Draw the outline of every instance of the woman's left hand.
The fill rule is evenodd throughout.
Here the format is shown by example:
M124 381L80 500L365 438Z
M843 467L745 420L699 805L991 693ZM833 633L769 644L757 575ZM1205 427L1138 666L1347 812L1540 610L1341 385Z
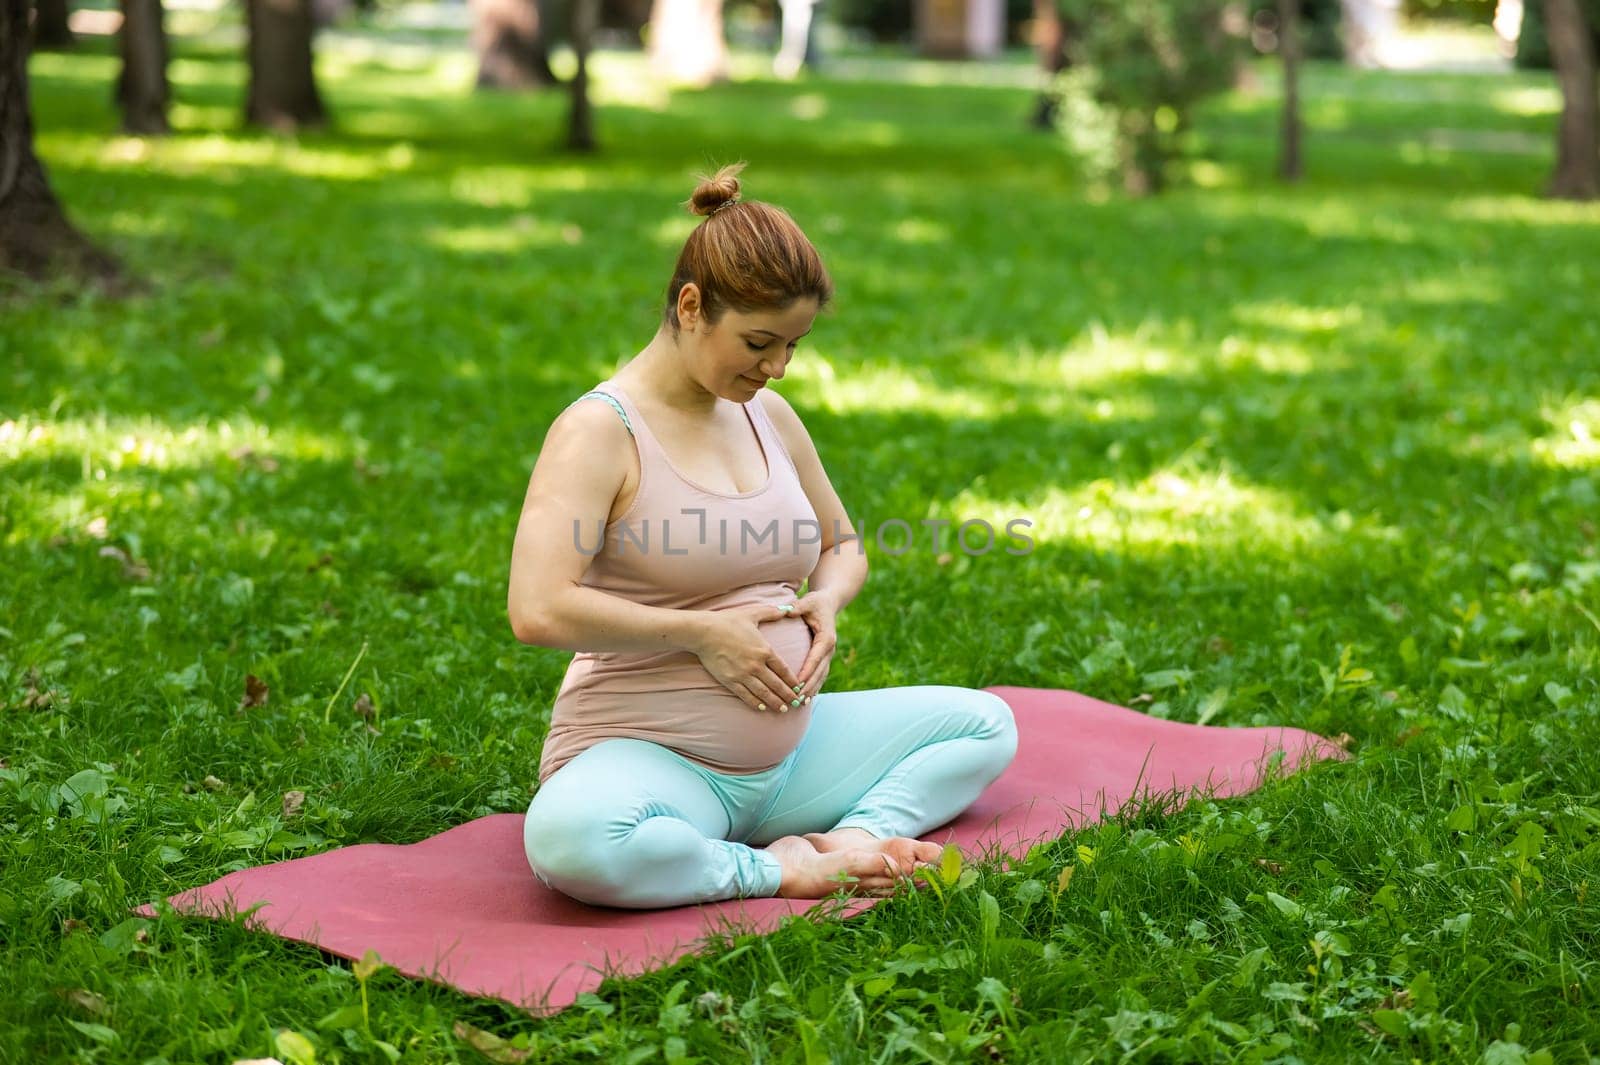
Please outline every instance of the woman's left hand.
M814 592L798 598L789 617L803 617L812 631L813 636L810 649L796 676L802 688L799 697L805 702L819 693L828 676L832 657L837 645L837 637L835 623L838 608L833 598L825 593Z

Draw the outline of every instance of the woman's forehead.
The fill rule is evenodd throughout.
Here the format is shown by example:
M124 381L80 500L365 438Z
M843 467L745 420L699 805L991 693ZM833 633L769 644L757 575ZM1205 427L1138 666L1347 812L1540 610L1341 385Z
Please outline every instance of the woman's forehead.
M786 307L766 309L747 312L731 311L736 323L740 328L755 329L768 329L776 332L793 334L806 331L818 312L818 301L810 297L803 297L796 300Z

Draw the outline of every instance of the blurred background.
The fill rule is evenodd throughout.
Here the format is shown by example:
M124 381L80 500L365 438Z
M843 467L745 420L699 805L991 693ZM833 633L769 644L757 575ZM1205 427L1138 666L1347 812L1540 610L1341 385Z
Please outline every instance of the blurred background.
M48 56L39 67L47 103L54 100L52 76L70 76L80 85L102 75L124 132L140 136L228 129L236 122L281 133L334 126L323 86L365 62L375 71L425 79L442 98L465 91L568 95L563 144L578 153L600 148L594 108L608 101L665 110L668 91L757 79L1002 85L1036 90L1030 125L1059 132L1088 189L1110 181L1136 197L1160 191L1173 163L1194 155L1193 116L1205 100L1260 85L1260 57L1274 57L1282 105L1278 173L1290 182L1304 174L1302 67L1308 62L1360 70L1457 72L1481 75L1484 90L1502 86L1512 68L1553 71L1562 96L1549 193L1591 199L1599 188L1595 54L1600 12L1591 0L1150 0L1127 5L1101 0L477 0L437 3L360 0L127 0L119 5L52 0L7 0L0 60L8 71L0 104L7 182L0 190L0 271L39 278L53 269L121 282L113 256L79 234L60 213L35 156L26 78L29 51ZM1312 106L1348 95L1339 84L1315 91ZM821 97L793 96L792 107L815 108ZM216 76L201 77L193 61L204 58ZM228 83L238 98L228 107L220 88Z

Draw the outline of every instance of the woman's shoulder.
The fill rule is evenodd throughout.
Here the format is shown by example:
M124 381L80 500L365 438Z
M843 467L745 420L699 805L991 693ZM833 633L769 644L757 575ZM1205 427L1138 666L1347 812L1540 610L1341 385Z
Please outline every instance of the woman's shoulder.
M626 454L630 446L631 429L626 423L619 410L594 393L586 393L588 398L576 398L557 415L548 428L542 450L588 468L627 468Z
M559 413L551 426L552 432L560 425L565 432L589 436L598 434L602 439L620 433L624 438L633 430L625 406L611 390L598 387L574 396L566 407Z
M803 478L820 469L820 458L815 445L799 414L785 398L769 389L763 389L754 400L761 405L791 462Z
M810 438L799 415L785 397L769 388L765 388L757 393L756 400L783 436L786 444Z

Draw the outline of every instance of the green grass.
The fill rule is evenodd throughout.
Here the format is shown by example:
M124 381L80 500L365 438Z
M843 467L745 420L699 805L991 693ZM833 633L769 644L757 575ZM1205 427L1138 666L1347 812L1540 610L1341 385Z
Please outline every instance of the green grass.
M843 499L862 521L1030 517L1037 550L938 563L926 538L901 558L875 551L869 585L843 616L833 689L928 683L1064 686L1178 720L1291 725L1353 737L1355 754L1233 801L1128 811L1005 867L988 862L944 903L926 891L845 922L800 922L600 992L546 1021L384 971L368 980L372 1033L416 1061L477 1060L453 1026L487 1028L544 1060L1037 1061L1585 1061L1600 1053L1600 693L1600 314L1600 209L1540 201L1558 100L1549 79L1311 71L1308 183L1273 184L1274 75L1207 108L1189 185L1150 203L1084 196L1056 140L1027 132L1025 89L896 79L786 85L754 80L666 99L627 87L632 57L601 56L600 157L560 157L561 98L475 97L460 53L360 53L346 40L321 58L336 131L286 141L237 130L244 72L229 48L189 41L175 59L178 134L150 144L114 137L105 49L33 61L39 147L70 213L153 287L134 301L11 297L0 309L0 945L0 1062L182 1062L268 1056L279 1028L314 1039L320 1061L384 1061L360 1027L317 1022L362 998L348 962L219 922L127 919L125 909L246 866L363 842L411 843L479 815L525 810L565 653L518 646L503 613L509 547L528 473L551 418L650 338L697 169L743 157L749 196L783 204L815 238L840 289L780 388L803 414ZM248 673L270 685L267 704L237 713ZM305 791L302 814L285 822L280 796ZM362 693L376 705L375 732L352 709ZM364 644L351 686L324 711Z

